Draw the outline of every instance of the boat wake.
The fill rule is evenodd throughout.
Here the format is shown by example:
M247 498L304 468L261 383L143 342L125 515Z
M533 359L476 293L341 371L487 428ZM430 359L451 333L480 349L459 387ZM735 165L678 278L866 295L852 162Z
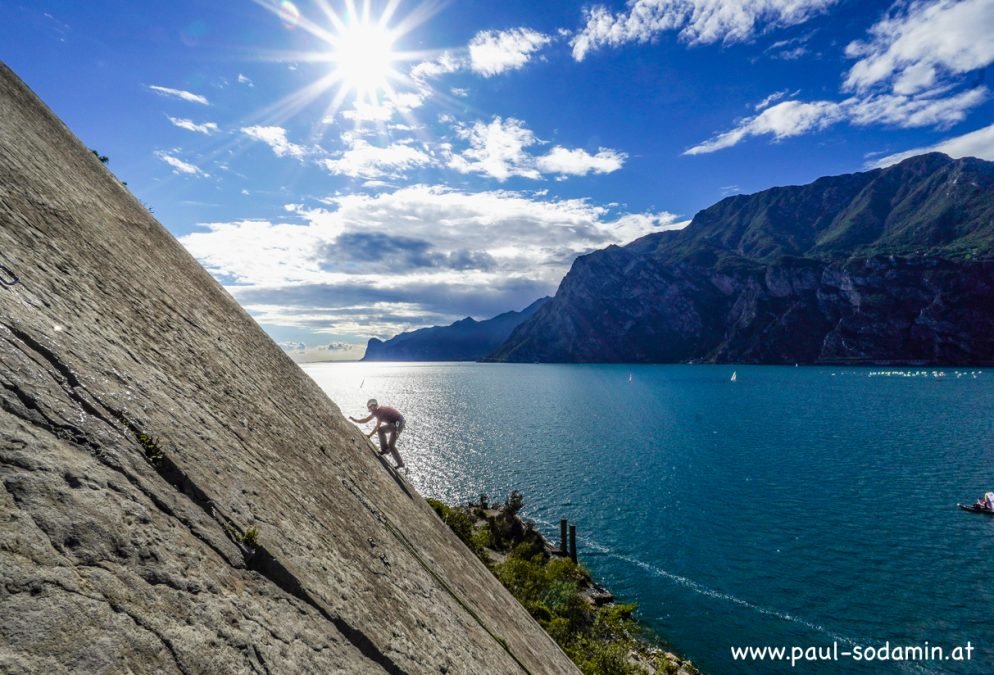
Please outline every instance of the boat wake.
M578 540L603 555L634 565L655 576L667 579L698 594L731 603L758 613L800 625L825 635L840 643L844 643L851 646L875 644L874 641L857 639L837 634L822 626L783 611L758 605L730 594L707 587L693 580L631 556L619 553L587 537L577 536ZM552 524L537 519L533 520L552 529Z

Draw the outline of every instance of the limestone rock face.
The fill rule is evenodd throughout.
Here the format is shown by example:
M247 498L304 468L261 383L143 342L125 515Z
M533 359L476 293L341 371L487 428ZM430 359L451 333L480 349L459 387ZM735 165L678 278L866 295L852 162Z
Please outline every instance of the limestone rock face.
M623 247L612 247L577 258L554 297L517 329L488 359L510 361L813 363L896 363L950 365L991 365L994 359L994 163L928 153L880 170L820 179L808 185L774 188L754 195L730 197L697 214L687 229L652 234Z
M437 517L411 486L377 458L367 440L170 235L5 66L0 64L0 482L0 669L6 673L104 672L259 673L453 673L576 672L564 654Z

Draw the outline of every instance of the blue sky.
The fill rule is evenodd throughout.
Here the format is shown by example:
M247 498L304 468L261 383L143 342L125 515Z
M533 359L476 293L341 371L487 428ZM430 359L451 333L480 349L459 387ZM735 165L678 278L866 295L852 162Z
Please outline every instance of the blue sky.
M296 359L358 358L368 338L520 308L554 291L575 256L684 223L724 196L871 168L929 149L994 159L994 102L987 77L994 55L994 0L864 2L853 0L666 0L379 2L316 0L146 3L0 0L0 57L31 86L86 144L111 158L109 167Z

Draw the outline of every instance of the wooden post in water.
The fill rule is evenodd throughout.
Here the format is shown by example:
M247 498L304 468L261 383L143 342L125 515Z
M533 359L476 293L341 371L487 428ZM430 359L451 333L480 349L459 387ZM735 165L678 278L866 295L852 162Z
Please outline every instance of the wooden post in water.
M567 542L567 518L562 516L560 523L560 554L565 557L568 553Z
M575 563L577 562L576 535L576 525L572 523L569 527L569 555L572 561Z

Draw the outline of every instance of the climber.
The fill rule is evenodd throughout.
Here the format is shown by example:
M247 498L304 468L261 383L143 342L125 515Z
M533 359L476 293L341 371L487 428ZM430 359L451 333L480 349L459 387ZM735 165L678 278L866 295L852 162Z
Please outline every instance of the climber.
M367 403L367 409L370 413L367 417L360 419L349 416L350 420L359 424L364 424L376 417L376 424L366 437L371 438L374 433L378 433L379 437L381 456L389 453L393 456L397 469L406 468L404 463L396 449L396 440L405 427L405 420L402 414L394 408L389 406L380 406L375 399L370 399Z

